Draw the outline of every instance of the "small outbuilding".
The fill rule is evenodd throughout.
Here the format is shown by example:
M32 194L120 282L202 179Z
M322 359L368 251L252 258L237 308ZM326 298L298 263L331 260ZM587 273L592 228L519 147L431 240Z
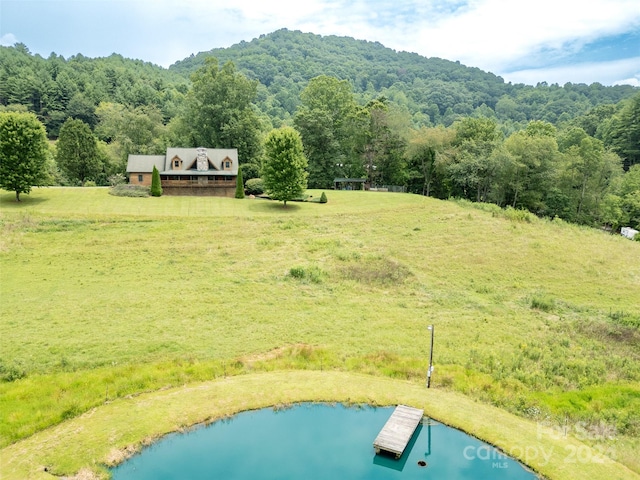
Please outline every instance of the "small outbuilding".
M334 190L365 190L366 178L334 178Z

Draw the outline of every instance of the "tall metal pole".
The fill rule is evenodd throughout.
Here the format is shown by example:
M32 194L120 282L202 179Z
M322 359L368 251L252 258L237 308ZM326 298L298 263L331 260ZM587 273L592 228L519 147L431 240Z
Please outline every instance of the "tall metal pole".
M427 376L427 388L430 388L431 379L431 375L433 370L432 362L433 364L433 353L434 331L434 325L429 325L428 328L431 332L430 354L429 365Z

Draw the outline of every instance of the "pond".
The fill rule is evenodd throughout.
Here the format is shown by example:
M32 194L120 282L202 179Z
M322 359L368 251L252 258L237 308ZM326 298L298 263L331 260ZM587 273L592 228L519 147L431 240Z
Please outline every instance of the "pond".
M323 479L332 478L355 479L513 479L532 480L538 477L491 446L452 428L425 418L399 461L383 455L376 455L371 444L393 411L393 407L346 407L342 405L303 403L282 410L266 409L246 412L185 433L168 435L111 471L114 480L178 479Z

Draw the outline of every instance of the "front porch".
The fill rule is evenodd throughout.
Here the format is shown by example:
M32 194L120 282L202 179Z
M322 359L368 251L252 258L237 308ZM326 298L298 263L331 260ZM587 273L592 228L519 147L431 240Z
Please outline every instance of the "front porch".
M185 195L208 196L235 196L235 178L230 176L212 175L198 175L186 176L165 175L161 175L161 183L164 195Z

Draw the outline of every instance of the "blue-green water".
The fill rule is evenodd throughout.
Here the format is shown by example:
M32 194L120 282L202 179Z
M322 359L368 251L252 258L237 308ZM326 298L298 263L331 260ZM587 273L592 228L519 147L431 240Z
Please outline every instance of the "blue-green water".
M371 444L391 414L394 408L357 408L323 404L299 404L289 409L277 411L266 409L242 413L228 420L220 421L184 434L171 434L112 470L113 480L208 479L368 479L496 479L530 480L538 478L515 461L502 455L492 447L455 429L434 422L420 426L401 459L397 460L375 454ZM420 460L427 462L426 468L418 465Z

